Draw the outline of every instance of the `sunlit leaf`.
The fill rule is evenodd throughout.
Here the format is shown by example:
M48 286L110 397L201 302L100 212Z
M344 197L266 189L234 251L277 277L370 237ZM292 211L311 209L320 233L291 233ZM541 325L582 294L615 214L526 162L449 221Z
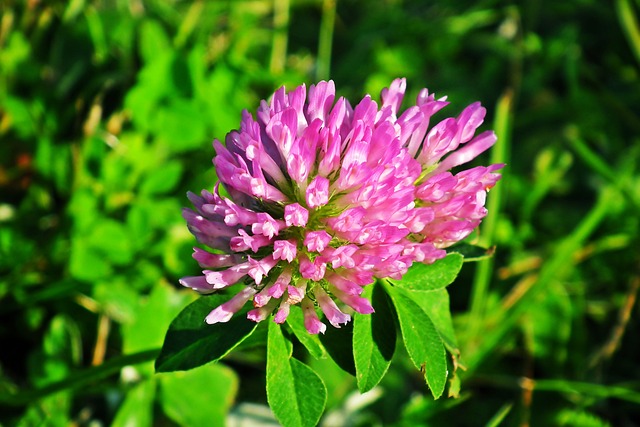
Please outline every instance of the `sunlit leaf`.
M182 152L201 147L209 138L207 130L207 118L203 115L201 105L197 102L186 99L175 98L162 108L157 110L155 118L154 129L160 137L163 143L167 145L174 152Z
M126 323L133 321L136 315L136 311L139 306L139 294L130 284L126 279L120 276L115 276L110 279L97 281L94 285L92 297L99 303L101 309L113 319L119 322Z
M592 413L584 411L570 409L566 409L562 410L556 415L555 419L556 425L563 427L570 427L574 426L587 427L611 427L611 424L607 421Z
M143 298L137 297L133 321L122 324L123 354L131 354L146 350L156 349L161 347L168 328L173 318L177 316L187 302L195 299L195 295L186 290L182 291L177 290L172 286L164 282L154 284L151 294ZM136 370L149 371L150 375L153 371L153 365L137 365Z
M201 297L189 305L174 319L169 328L160 354L155 363L157 373L191 369L222 358L243 340L255 330L257 324L247 319L245 314L252 308L248 304L242 309L227 323L206 324L204 319L212 310L228 300L230 296L216 294L208 296Z
M52 318L51 322L44 338L42 351L35 353L33 358L30 362L32 381L40 386L54 382L67 376L74 366L78 365L81 360L81 337L78 325L73 319L64 314L59 314Z
M568 356L567 345L571 336L573 308L571 298L562 282L551 282L549 286L550 292L542 294L536 299L536 310L529 311L523 320L523 327L531 336L531 349L534 355L542 359L551 366L562 367Z
M270 321L267 354L267 399L276 417L284 427L311 427L316 425L324 410L327 397L327 391L323 382L312 369L298 360L291 358L283 335L279 325Z
M387 284L386 288L396 309L405 346L410 357L417 368L424 372L426 381L435 399L439 398L442 394L446 383L447 371L446 355L443 343L434 324L427 313L411 298L406 291Z
M112 263L116 265L128 264L133 257L133 253L128 231L124 224L107 218L102 218L97 223L88 237L88 242L93 250L101 254Z
M377 283L366 287L363 296L371 299L375 312L368 315L354 314L353 348L357 382L359 390L363 393L375 387L386 373L394 353L396 341L396 329L394 315L390 305L391 303L381 286Z
M29 406L27 410L21 418L18 425L25 426L40 426L44 425L53 426L67 426L73 423L71 416L72 396L71 392L67 391L50 396L33 403Z
M287 318L287 324L291 329L296 337L305 347L313 357L320 358L325 357L327 353L318 336L314 334L309 333L304 326L304 317L302 311L298 305L292 306L288 317Z
M182 164L176 161L170 161L163 164L162 168L151 170L146 178L142 183L140 191L144 194L161 194L171 191L178 183L181 177L183 169Z
M111 266L107 261L102 254L93 249L82 240L77 237L72 243L70 262L69 268L72 276L77 279L88 282L93 282L104 278L111 273Z
M415 291L426 291L444 288L453 282L457 276L463 264L463 258L460 254L454 253L450 253L444 258L439 260L432 264L414 263L407 273L403 276L402 280L392 282L397 286L404 289Z
M212 364L201 366L190 371L158 374L160 385L160 403L167 416L181 426L199 426L224 427L226 423L225 418L233 402L238 389L239 380L236 374L229 368L221 364Z
M171 43L162 25L157 21L150 19L146 19L141 23L140 30L140 34L138 39L139 43L138 47L140 55L146 64L158 57L158 52L162 52L171 50Z
M428 314L443 341L444 345L452 354L458 354L458 346L452 320L449 299L449 294L446 288L432 291L424 292L411 292L410 297L421 307L424 312Z
M111 425L114 427L123 427L132 426L149 427L153 425L153 409L156 387L156 382L154 378L150 378L138 384L127 392L126 397L120 407Z

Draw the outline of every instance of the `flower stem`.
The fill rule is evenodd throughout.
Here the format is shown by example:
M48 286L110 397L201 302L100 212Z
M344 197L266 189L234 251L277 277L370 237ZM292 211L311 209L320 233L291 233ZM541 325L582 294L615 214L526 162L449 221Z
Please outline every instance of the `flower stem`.
M288 30L290 14L290 4L289 0L274 0L274 19L273 17L274 32L270 62L270 72L273 74L279 74L283 72L285 67L288 41Z
M640 27L632 5L629 0L616 0L616 9L620 23L632 50L638 61L640 64Z
M322 8L322 17L319 38L317 65L317 80L327 80L330 76L330 72L332 48L333 36L336 13L336 0L324 0Z
M161 349L154 349L113 358L100 365L84 369L73 374L62 380L50 384L44 387L20 392L12 395L6 394L0 395L0 406L22 406L57 392L67 389L75 389L86 385L89 383L100 380L117 372L125 366L134 365L154 360L158 355Z
M477 268L474 279L471 295L471 301L469 325L472 331L470 337L472 339L477 336L483 322L487 296L493 270L493 256L477 262ZM494 123L494 128L498 136L498 140L493 148L490 163L507 163L508 157L513 98L512 90L507 90L498 101L496 117ZM503 196L503 184L498 184L492 190L487 203L488 214L484 220L481 229L480 246L489 247L493 242Z
M559 243L551 257L543 266L535 283L526 290L513 304L512 308L506 312L499 310L490 320L488 316L483 324L484 332L481 341L477 342L477 346L467 352L465 359L468 369L463 373L467 378L491 352L502 339L513 329L517 322L526 312L532 308L532 301L542 292L549 287L551 282L562 280L571 272L574 265L574 255L584 244L589 237L606 217L614 200L619 194L611 186L600 191L598 200L595 205L573 232ZM485 327L490 322L491 327Z

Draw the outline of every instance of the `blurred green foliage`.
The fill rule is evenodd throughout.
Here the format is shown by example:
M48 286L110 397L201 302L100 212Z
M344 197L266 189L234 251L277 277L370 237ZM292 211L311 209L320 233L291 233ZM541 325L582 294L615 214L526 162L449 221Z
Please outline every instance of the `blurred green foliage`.
M216 179L209 162L213 153L209 142L238 126L241 109L252 109L276 87L333 78L340 94L356 100L365 92L376 94L395 77L407 76L411 98L424 86L450 99L447 115L454 115L471 101L482 100L501 139L493 158L507 163L503 180L489 197L497 199L476 240L497 247L495 258L464 266L462 275L449 288L462 359L447 391L460 397L434 401L405 353L400 354L380 386L359 396L354 379L326 358L309 361L330 390L325 425L487 425L634 426L640 418L640 324L635 302L640 284L640 3L636 0L498 1L236 0L232 1L90 0L55 1L5 0L0 14L0 423L27 425L111 424L118 425L222 425L269 418L255 404L264 405L264 326L223 363L183 373L153 374L152 359L172 318L196 296L175 286L179 277L196 273L190 254L193 241L180 216L186 191L212 187Z

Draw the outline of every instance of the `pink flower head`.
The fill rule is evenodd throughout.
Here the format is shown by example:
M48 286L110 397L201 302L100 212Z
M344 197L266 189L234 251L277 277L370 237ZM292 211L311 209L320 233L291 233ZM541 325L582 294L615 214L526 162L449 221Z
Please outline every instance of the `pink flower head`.
M413 262L432 263L446 255L443 249L467 237L486 215L486 193L498 182L500 165L480 166L454 173L449 170L469 162L494 144L497 138L491 130L475 135L487 111L477 102L466 107L458 117L433 121L433 116L447 105L445 98L437 99L425 89L420 91L415 105L401 111L406 88L406 79L396 79L382 93L380 105L368 95L353 108L344 98L336 99L334 82L321 82L307 89L304 85L288 93L283 87L274 93L270 101L262 101L255 118L245 110L239 129L228 134L224 143L214 141L216 172L229 197L222 196L217 185L212 192L203 191L201 196L188 193L194 208L184 210L184 217L197 240L215 251L210 252L196 247L194 257L204 270L202 276L183 278L180 283L205 295L243 281L242 291L206 316L209 323L226 322L251 299L254 307L247 316L256 323L271 317L278 323L284 322L295 304L303 309L305 328L313 335L327 330L318 313L336 328L350 320L352 312L373 313L371 302L361 296L363 288L378 278L401 278Z

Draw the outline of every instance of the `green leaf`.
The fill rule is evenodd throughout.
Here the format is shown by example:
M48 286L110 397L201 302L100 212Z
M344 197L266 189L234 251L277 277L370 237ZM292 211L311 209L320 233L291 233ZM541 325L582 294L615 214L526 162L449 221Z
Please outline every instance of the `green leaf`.
M71 156L71 151L69 145L60 145L56 144L49 138L43 136L38 139L37 150L35 156L35 165L39 173L55 182L57 189L65 194L68 192L71 182L71 173L69 165L72 161Z
M62 18L64 23L68 25L68 24L80 14L86 6L84 0L70 0L67 4L67 6L65 10Z
M37 122L33 116L30 106L25 100L18 98L8 96L2 98L2 107L6 115L11 118L11 126L20 138L27 139L33 135L37 134ZM22 37L12 37L12 40L17 40Z
M125 224L106 218L100 218L98 223L96 224L88 238L88 242L92 249L99 253L103 254L105 258L115 265L125 265L131 262L133 255L132 247L128 231Z
M424 372L426 381L435 399L439 398L442 394L446 383L447 373L446 355L443 343L429 315L412 298L407 292L387 284L386 288L396 309L404 342L409 355L417 368Z
M323 413L327 397L327 390L321 379L311 368L299 361L290 357L290 352L279 325L270 321L268 333L267 362L267 398L270 406L279 422L285 427L294 427L315 426Z
M74 223L74 227L77 232L83 234L88 233L96 222L96 218L100 218L98 203L98 198L90 189L79 189L74 191L70 201L67 207L68 214L72 217ZM74 244L80 239L74 234L72 238ZM71 257L73 258L74 254L73 253L74 247L72 244L72 252ZM80 250L83 251L84 247Z
M87 245L85 241L79 238L75 238L72 242L69 268L72 277L81 281L92 282L102 279L111 274L111 266L102 255L93 250Z
M4 41L3 48L0 52L0 62L2 65L3 76L11 76L24 70L24 65L29 59L31 51L31 43L23 33L18 31L12 31L9 35L8 39ZM15 113L10 109L7 111L7 105L11 105L7 101L12 98L5 93L3 96L3 106L7 112L13 117ZM28 112L24 115L29 121L33 121ZM20 134L21 138L26 135ZM10 124L15 126L15 122ZM23 101L19 102L22 103L27 104Z
M193 252L193 236L185 226L182 224L173 225L166 233L166 237L164 241L164 248L162 256L163 264L166 269L177 277L189 275L193 267L191 256Z
M564 427L565 426L598 427L609 427L612 425L605 420L591 413L584 411L570 409L566 408L557 413L554 420L557 424L556 425Z
M155 112L155 127L160 139L174 152L182 152L202 147L208 136L207 121L208 118L202 113L202 104L187 99L177 98L173 98L167 104Z
M362 296L371 299L372 304L376 311L372 314L366 315L355 313L354 318L353 347L357 383L359 390L363 393L375 387L386 374L395 350L396 334L394 315L390 307L390 300L377 282L365 288Z
M353 376L357 375L354 361L353 342L353 322L349 322L340 328L329 326L324 334L319 336L321 342L332 360L342 369Z
M181 163L177 161L168 161L160 168L151 170L146 178L143 182L140 190L142 194L160 194L172 191L179 182L182 175L183 168Z
M127 392L125 400L120 407L112 424L112 427L116 427L137 426L144 427L153 425L153 405L155 394L156 383L154 378L150 378L137 385L132 389Z
M327 353L320 340L318 335L312 334L309 333L304 326L304 315L299 305L293 305L287 318L287 324L291 329L296 337L312 356L316 358L321 358L326 357Z
M156 349L161 347L167 330L171 322L185 305L195 299L195 294L187 290L182 291L162 281L154 285L149 296L141 298L138 295L133 321L121 326L122 340L122 348L123 354L132 354L143 350ZM139 364L135 369L141 372L153 374L153 363Z
M479 246L473 245L466 243L458 243L446 249L447 253L458 253L464 257L464 262L471 262L478 261L492 257L495 251L495 247L485 248Z
M114 276L109 279L99 281L94 284L93 289L92 296L104 311L108 314L110 318L122 323L130 323L135 319L137 311L139 307L140 294L132 287L127 279L121 276Z
M72 425L74 421L71 414L72 400L72 392L66 391L42 399L35 402L31 402L27 410L16 425L21 426L46 426L59 427Z
M155 362L156 372L166 372L191 369L222 358L253 332L258 324L246 319L246 313L251 309L251 305L246 305L227 323L206 324L204 319L210 311L227 301L230 296L215 294L200 298L189 305L174 319L169 328L160 354Z
M434 263L429 265L418 263L414 263L401 281L392 281L396 286L405 289L415 291L428 291L443 288L447 286L453 282L457 276L463 264L463 256L457 253L450 253L444 258L439 260Z
M190 371L159 374L161 395L160 400L165 414L179 425L184 426L199 426L224 427L227 413L231 407L238 389L239 380L236 374L229 368L221 364L210 364Z
M242 110L248 106L246 98L242 98L242 92L240 89L243 83L239 81L236 72L220 61L216 65L209 75L204 89L196 94L204 105L208 105L206 117L211 121L213 128L213 134L223 133L238 126L238 115ZM225 99L229 102L223 103L219 102L219 99ZM208 93L217 93L216 97L209 96Z
M33 358L29 361L31 377L32 381L39 386L47 385L67 377L74 366L79 364L81 357L81 336L79 328L76 322L69 316L62 314L58 314L51 320L48 331L44 337L42 352L35 352Z
M423 292L413 292L410 294L414 301L427 313L434 324L447 349L453 354L459 354L458 344L452 320L450 308L449 295L446 289L440 289L435 291Z
M158 52L168 51L172 49L171 43L164 29L161 24L154 20L149 19L142 22L140 26L139 48L139 53L145 63L149 63L156 59L158 55Z
M138 73L136 86L129 90L125 97L125 107L132 112L132 121L137 129L150 132L154 134L161 131L162 122L157 122L158 108L164 98L175 96L175 89L172 83L172 67L175 55L175 51L168 49L169 50L156 51L152 61L148 62Z
M568 343L571 337L571 330L573 313L572 300L563 282L558 281L549 283L549 292L541 293L535 300L536 310L530 310L524 317L522 324L524 329L531 338L531 352L544 363L549 364L559 369L568 358Z
M508 402L504 404L494 415L484 427L497 427L501 425L504 420L510 412L513 407L513 403ZM583 426L582 424L576 424Z
M94 53L95 63L101 64L106 61L110 51L109 52L110 46L103 21L107 21L107 26L109 21L104 19L105 18L104 14L100 13L93 7L88 7L85 11L84 16L87 21L87 29L94 48ZM113 29L109 28L107 29L110 31Z

